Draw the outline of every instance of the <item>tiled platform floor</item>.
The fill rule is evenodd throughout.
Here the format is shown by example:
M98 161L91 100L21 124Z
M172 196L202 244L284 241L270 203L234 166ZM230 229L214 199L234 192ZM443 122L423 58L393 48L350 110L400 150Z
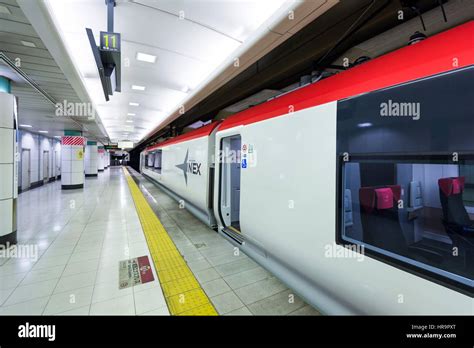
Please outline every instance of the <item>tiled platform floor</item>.
M293 294L291 290L242 252L235 256L235 247L221 236L202 223L185 209L180 208L177 202L168 196L159 188L134 170L130 168L131 172L148 201L180 251L203 288L220 314L233 315L319 315L317 311Z
M87 178L84 189L74 190L61 190L60 182L50 183L38 188L20 194L18 201L18 231L19 243L23 245L38 245L39 260L13 258L0 260L0 315L85 314L129 315L142 314L169 314L160 286L155 273L155 281L122 290L118 289L118 261L148 254L148 249L128 187L121 169L111 168L99 174L98 178Z
M155 281L130 288L118 290L118 262L122 260L150 254L122 169L111 167L96 178L87 178L84 189L66 191L60 189L60 182L55 182L20 194L18 201L18 235L20 245L38 246L39 256L37 260L21 258L0 259L0 315L44 315L48 314L71 315L168 315L169 313L156 273ZM291 290L241 252L236 256L234 247L222 237L204 225L149 181L137 174L138 182L161 221L220 314L229 315L318 315L317 311L292 294Z

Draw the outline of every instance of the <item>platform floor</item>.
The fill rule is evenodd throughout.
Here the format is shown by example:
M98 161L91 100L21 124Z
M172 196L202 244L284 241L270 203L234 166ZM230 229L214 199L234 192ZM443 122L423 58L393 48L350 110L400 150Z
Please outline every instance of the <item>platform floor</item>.
M20 194L18 201L18 229L19 245L38 246L38 259L26 258L0 258L0 315L47 315L51 314L108 315L169 315L169 310L156 272L153 266L154 281L119 290L119 261L146 255L152 259L122 167L111 167L96 178L87 178L84 189L67 191L61 190L59 181ZM150 182L134 171L130 170L149 203L218 313L224 315L318 315L317 311L297 297L282 283L241 252L237 256L233 245L212 230L208 228Z

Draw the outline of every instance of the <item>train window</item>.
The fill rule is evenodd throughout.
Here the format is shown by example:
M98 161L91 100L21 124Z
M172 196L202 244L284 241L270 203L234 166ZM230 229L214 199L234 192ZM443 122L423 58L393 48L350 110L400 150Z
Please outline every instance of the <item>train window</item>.
M145 158L145 168L150 169L159 173L161 173L162 157L162 150L158 150L147 154Z
M405 268L446 282L455 286L459 285L472 291L474 279L474 160L472 156L462 156L454 162L450 156L439 155L421 156L353 156L348 162L340 161L340 194L338 243L362 245L366 254L401 265Z

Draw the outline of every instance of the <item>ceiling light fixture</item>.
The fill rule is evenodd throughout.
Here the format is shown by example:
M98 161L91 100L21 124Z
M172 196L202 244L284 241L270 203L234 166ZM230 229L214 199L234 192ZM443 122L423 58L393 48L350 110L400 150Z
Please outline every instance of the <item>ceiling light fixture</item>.
M132 89L135 90L144 91L145 89L145 87L143 86L136 85L132 85Z
M37 132L42 133L48 133L48 131L44 130L40 130Z
M133 113L129 113L126 115L130 116L134 116L137 114Z
M20 127L28 128L32 128L32 126L27 124L20 124Z
M137 52L136 57L137 60L149 63L155 63L156 61L156 56L148 54L143 53L141 52Z
M131 120L126 120L127 123L132 123L135 121Z
M129 105L132 106L139 106L139 103L134 102L130 102Z
M24 46L29 47L35 48L36 46L33 42L25 41L22 40L21 42Z

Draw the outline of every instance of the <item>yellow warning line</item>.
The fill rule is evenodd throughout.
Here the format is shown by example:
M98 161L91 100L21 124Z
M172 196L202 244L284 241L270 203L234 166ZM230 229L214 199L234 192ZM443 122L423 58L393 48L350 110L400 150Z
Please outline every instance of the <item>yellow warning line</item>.
M186 262L176 247L158 218L148 203L146 199L126 168L124 168L124 172L146 239L163 291L169 310L172 315L198 315L202 316L213 315L218 315L214 307L189 268Z

